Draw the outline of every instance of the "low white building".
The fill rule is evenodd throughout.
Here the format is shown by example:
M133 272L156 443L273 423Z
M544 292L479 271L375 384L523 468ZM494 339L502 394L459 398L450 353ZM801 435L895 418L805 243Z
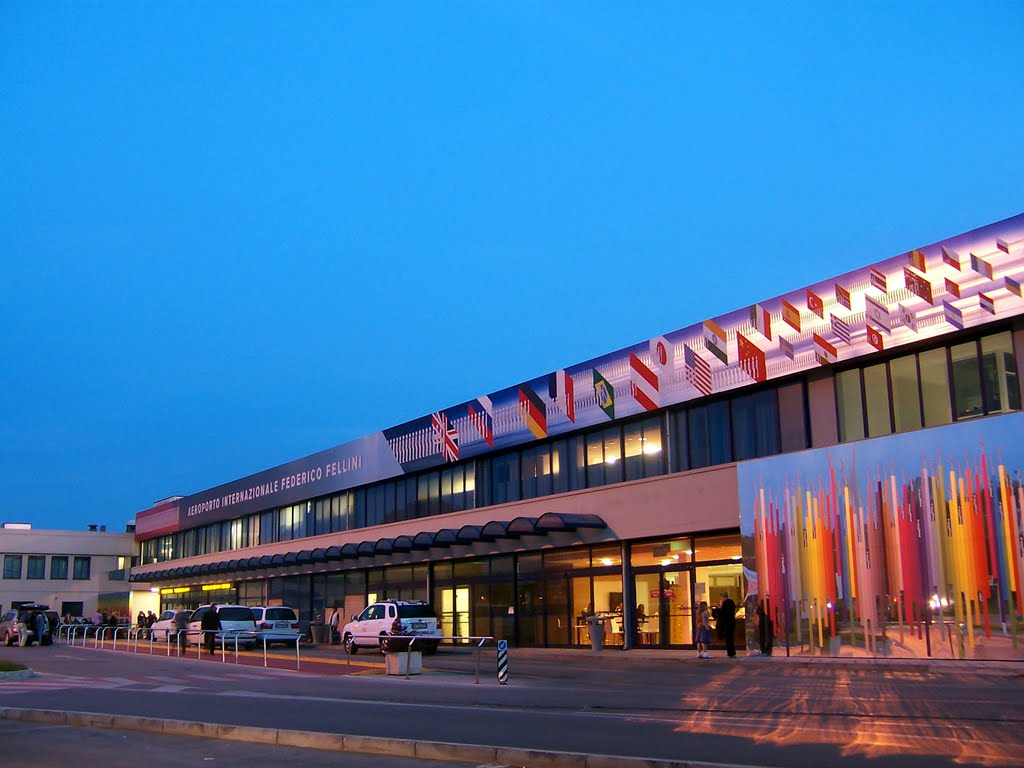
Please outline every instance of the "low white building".
M103 526L92 526L86 531L48 530L34 529L28 524L4 523L0 528L0 558L3 564L0 579L0 609L5 610L31 602L44 603L64 615L91 617L97 609L133 615L140 610L158 610L158 595L149 592L148 585L129 584L125 577L135 550L133 525L124 532L107 532Z

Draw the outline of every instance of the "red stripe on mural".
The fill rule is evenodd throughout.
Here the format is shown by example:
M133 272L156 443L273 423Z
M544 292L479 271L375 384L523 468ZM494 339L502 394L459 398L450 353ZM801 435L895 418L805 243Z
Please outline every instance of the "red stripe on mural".
M659 389L658 378L655 372L646 366L634 353L630 353L629 358L630 367L649 383L653 389L657 391Z

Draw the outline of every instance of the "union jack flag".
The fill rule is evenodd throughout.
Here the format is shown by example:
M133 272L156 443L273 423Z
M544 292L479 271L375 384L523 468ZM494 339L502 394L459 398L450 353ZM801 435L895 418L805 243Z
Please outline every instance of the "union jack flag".
M438 446L445 461L457 461L459 457L458 444L458 432L454 425L450 425L444 413L434 412L431 417L433 432L433 443Z

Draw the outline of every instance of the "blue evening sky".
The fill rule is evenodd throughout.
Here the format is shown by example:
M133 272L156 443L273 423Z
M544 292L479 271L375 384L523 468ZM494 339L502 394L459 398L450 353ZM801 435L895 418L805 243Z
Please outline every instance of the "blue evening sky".
M1022 211L1022 5L1009 3L688 4L680 3L34 3L0 1L0 520L79 530L94 522L118 530L155 499L202 490Z

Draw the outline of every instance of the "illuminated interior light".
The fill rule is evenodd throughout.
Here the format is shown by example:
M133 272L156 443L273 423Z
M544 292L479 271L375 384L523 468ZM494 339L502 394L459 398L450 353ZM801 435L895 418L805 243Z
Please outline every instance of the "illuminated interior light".
M642 450L643 454L649 454L647 455L660 453L662 449L660 445L645 445Z
M742 556L733 556L731 559L734 561L738 561L742 560Z
M152 593L157 593L158 595L161 591L158 587L153 587L148 590Z
M606 464L614 464L618 461L618 457L617 456L608 457L605 461Z
M613 565L613 560L610 558L606 557L601 560L602 564L606 566L610 566Z
M661 566L666 566L671 565L673 561L669 559L665 559L661 560Z

